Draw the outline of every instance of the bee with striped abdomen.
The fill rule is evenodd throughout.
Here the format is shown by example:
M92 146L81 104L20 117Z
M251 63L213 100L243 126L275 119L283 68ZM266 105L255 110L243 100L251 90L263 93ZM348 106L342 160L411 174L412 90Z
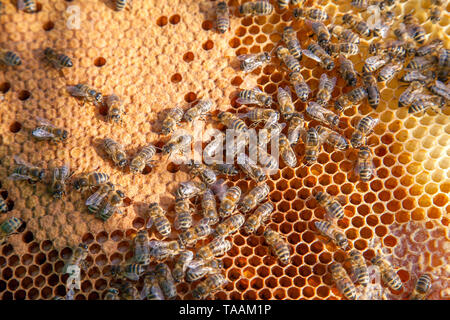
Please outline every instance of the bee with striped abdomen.
M161 288L164 295L167 299L173 299L176 297L177 293L175 282L171 273L170 269L167 264L163 263L160 263L155 266L155 272L160 288Z
M31 131L31 135L38 141L50 141L54 143L65 142L69 136L69 132L65 129L56 127L47 120L43 118L37 117L38 126Z
M34 183L45 180L46 174L46 170L40 167L32 165L28 163L22 159L17 154L13 157L15 162L18 166L14 169L12 174L7 178L13 180L26 180L30 183Z
M321 66L323 68L329 71L333 69L335 66L334 62L331 56L320 46L316 43L311 43L303 53L308 57L318 62Z
M271 109L265 108L255 108L251 110L244 114L239 114L240 118L247 118L254 123L253 126L255 126L262 122L265 122L266 126L278 122L280 115L277 111Z
M119 143L110 138L105 138L103 141L103 147L105 151L114 163L116 165L122 168L122 167L126 166L128 162L126 154L124 149L122 145Z
M369 284L369 279L370 281L368 269L365 261L364 258L358 250L354 249L349 252L349 254L350 258L349 258L352 268L352 270L359 284L365 287Z
M194 247L197 241L202 239L210 235L213 231L211 225L214 224L210 222L209 218L204 218L195 226L193 226L184 231L179 233L178 240L182 246L187 247Z
M423 44L425 40L426 34L426 33L425 29L421 26L419 20L412 14L414 13L408 13L410 14L406 14L403 18L403 23L404 23L406 27L408 32L415 41L420 44Z
M147 267L146 265L134 263L129 263L131 264L121 265L115 265L111 266L111 273L114 277L119 278L125 278L130 280L135 281L139 280L139 277L146 271Z
M23 11L27 13L36 13L37 11L37 5L35 1L33 0L17 0L17 6L19 11Z
M265 202L257 207L253 213L248 217L244 225L244 230L249 234L256 232L258 228L266 222L269 218L274 209L273 203L269 202Z
M65 67L70 68L74 65L72 61L67 55L60 53L55 52L52 48L48 47L44 50L44 55L48 62L53 65L53 67L57 69L61 69Z
M141 299L147 298L147 300L164 300L164 295L160 286L156 275L155 272L146 272L143 276L143 282L144 282L142 290L140 295Z
M214 258L215 257L220 256L224 254L231 249L232 246L230 241L223 239L225 238L219 237L215 237L212 241L205 245L199 248L196 252L196 259L200 259L208 261Z
M377 56L372 56L366 59L364 64L363 67L363 74L371 73L376 71L385 65L388 61L389 60L386 55L375 55Z
M162 150L162 154L165 155L169 155L169 157L175 154L178 154L183 155L190 150L191 144L193 139L192 135L188 134L181 134L174 136L163 146Z
M291 72L289 75L290 81L293 86L296 93L298 97L302 102L306 102L308 99L309 95L311 91L308 85L305 81L301 73L299 72Z
M134 241L134 258L133 258L135 263L140 264L146 265L150 264L150 255L149 238L147 230L139 230L136 236L133 241Z
M293 115L295 111L295 107L292 100L291 90L287 87L282 88L278 87L277 99L280 107L280 112L283 117L285 120L289 120Z
M356 298L356 289L346 271L340 263L333 263L330 268L332 275L333 281L335 282L338 289L344 296L345 297L350 300L355 300Z
M22 219L14 217L12 217L0 223L0 244L2 244L6 242L11 235L15 234L22 225L24 221Z
M317 192L314 197L319 203L322 207L324 207L328 215L333 219L340 219L344 217L344 210L341 204L333 197L327 193L325 192Z
M298 60L301 60L302 56L302 49L298 40L297 35L297 34L291 26L286 26L283 31L282 37L283 41L286 45L289 52L292 56Z
M359 53L359 46L356 44L346 42L344 43L330 43L326 45L326 51L330 56L334 58L340 55L347 56L355 55Z
M398 106L401 107L406 107L411 105L412 103L422 91L424 86L421 82L417 81L413 81L407 88L399 97L398 102Z
M379 55L387 54L392 57L396 57L400 59L403 59L406 55L406 50L404 46L404 43L400 41L392 41L388 42L384 42L372 43L369 46L369 53L374 55L381 54Z
M242 104L256 104L262 106L270 107L272 105L273 101L272 97L262 91L257 87L253 88L255 89L247 90L243 90L239 92L237 101L235 102Z
M228 217L233 214L240 199L242 193L240 188L238 186L234 186L229 188L228 188L223 195L222 199L221 200L218 212L219 212L220 217L224 218ZM220 193L219 195L219 199L221 197Z
M379 253L371 260L372 264L378 266L380 270L382 280L392 289L395 290L399 290L401 289L403 285L401 280L390 263Z
M325 21L329 18L328 14L324 11L318 8L295 8L293 12L293 16L298 19L301 18L306 18L315 21Z
M346 138L334 131L326 127L319 125L315 127L318 134L320 144L326 143L331 146L340 150L344 151L348 149L349 147L349 143Z
M222 164L216 163L214 162L210 167L217 172L217 173L222 174L229 176L234 176L238 174L239 172L237 168L232 164L228 164L224 163Z
M244 213L246 213L253 209L255 207L267 197L270 191L270 187L264 182L259 184L249 191L243 198L240 202L239 205L239 210Z
M374 173L374 167L373 163L372 152L368 146L361 146L358 152L358 156L356 168L356 171L362 181L367 182L369 181Z
M166 237L170 235L171 231L171 225L169 221L166 216L166 211L160 207L158 203L154 202L156 203L151 203L149 206L149 211L148 213L149 219L146 227L150 229L152 225L154 225L157 231L164 237Z
M199 260L193 260L188 267L186 274L186 281L191 282L199 280L205 276L213 274L220 273L223 267L222 261L218 259L214 259L209 261Z
M151 165L151 163L155 160L152 160L152 159L156 153L156 149L154 145L150 144L146 146L140 151L138 153L132 160L130 164L130 171L133 173L142 173L146 165Z
M65 264L63 268L61 273L63 274L67 273L68 269L72 266L76 266L82 268L86 267L85 266L85 261L88 255L88 248L86 244L80 243L74 250L71 257L70 258Z
M96 91L96 90L92 89L85 84L78 84L74 86L67 86L67 90L70 94L76 98L81 99L83 102L83 107L86 102L91 103L91 101L94 105L99 106L101 105L103 101L103 97L102 93Z
M167 135L173 132L179 124L183 117L184 113L184 112L180 107L176 107L171 109L170 109L166 115L166 116L163 121L162 126L161 132L163 135Z
M212 100L208 99L202 99L193 107L187 110L184 114L184 119L189 123L196 119L204 119L207 113L212 110L213 104Z
M315 35L316 35L318 44L322 46L328 45L331 38L329 31L323 23L319 21L316 21L306 20L306 24L310 27Z
M360 19L360 18L353 15L349 13L342 15L342 20L344 25L349 26L352 30L365 37L369 37L371 34L371 30L369 26L365 21Z
M434 94L442 97L448 101L450 100L450 89L448 85L446 85L442 82L436 79L436 80L429 82L427 85L428 90Z
M442 68L446 68L450 67L450 49L442 48L438 53L438 66Z
M280 10L282 10L287 9L291 1L289 0L277 0L277 3Z
M66 180L72 176L74 172L71 173L71 172L70 168L68 164L64 164L63 166L53 168L52 173L52 181L49 187L49 190L54 199L61 199L66 192Z
M180 253L184 250L184 246L177 240L164 241L156 240L149 241L150 249L150 255L157 261L163 261L172 258Z
M257 182L261 182L265 180L267 177L264 169L259 166L251 159L246 155L243 153L238 156L238 165L242 171L246 174L246 176L253 180Z
M207 277L204 281L200 282L197 286L192 292L192 296L196 299L201 300L199 299L204 299L210 295L217 291L224 285L229 282L228 281L222 274L218 273L217 273Z
M124 197L125 199L125 194L120 190L111 189L98 197L96 200L93 200L92 196L87 199L86 204L90 212L95 214L95 217L104 221L108 220L112 215L116 213L123 214L121 210L117 208L122 204Z
M357 75L354 69L353 63L348 59L342 56L339 58L340 64L339 73L340 73L342 77L346 82L348 86L355 86L357 82Z
M345 109L349 108L358 103L368 95L367 90L363 87L359 87L352 90L346 94L341 95L335 102L334 108L340 113L342 113Z
M349 243L344 233L343 233L339 231L328 221L317 221L316 220L315 225L319 232L324 236L330 239L335 245L344 250L347 250Z
M217 116L218 121L229 129L235 130L237 132L242 133L246 133L248 130L248 128L244 121L236 116L236 115L229 112L220 112Z
M208 219L208 225L212 225L216 224L219 220L219 216L216 207L216 200L214 194L211 189L208 189L203 193L201 205L202 203L202 208L201 213L204 218Z
M252 15L261 16L269 15L273 12L274 8L272 4L267 0L258 0L251 2L247 2L239 6L239 13L244 16Z
M107 116L107 120L110 122L118 123L122 125L123 125L123 118L122 116L126 113L123 107L123 102L117 95L113 94L111 94L105 98L105 103L108 108Z
M104 173L93 171L91 172L82 174L81 176L74 181L73 185L75 190L79 191L83 191L87 189L91 189L106 183L109 181L109 175Z
M442 39L434 39L429 43L418 48L417 48L416 52L416 56L427 56L431 54L435 54L437 52L442 49L444 44Z
M374 77L372 73L366 73L365 75L364 73L362 80L363 80L363 84L367 92L369 105L374 109L378 107L380 100L380 93L375 76Z
M188 268L189 263L190 264L194 257L194 253L192 251L186 250L181 252L177 260L175 261L174 266L172 270L172 275L176 283L177 282L178 283L184 280L186 272Z
M261 52L263 53L255 54L246 54L240 55L237 57L240 62L240 69L245 72L250 72L258 68L267 64L271 61L271 57L269 53L265 52Z
M139 298L139 293L135 286L128 281L124 281L122 280L120 284L120 294L121 300L138 300Z
M318 92L316 96L317 100L317 103L323 106L327 104L330 99L336 83L336 77L331 78L331 79L324 73L323 73L320 78L318 90Z
M207 166L201 163L197 163L193 160L189 160L191 161L187 164L187 168L189 169L189 173L194 177L199 176L204 183L208 185L210 185L216 182L217 181L217 177L215 171Z
M284 238L277 232L269 228L266 228L263 235L267 243L276 256L277 256L282 264L288 264L290 260L290 248L288 244Z
M1 195L0 198L0 213L5 213L9 211L8 205L4 198Z
M363 139L366 138L367 140L367 136L373 132L374 127L378 124L379 120L380 119L375 119L370 116L364 116L358 123L355 128L355 129L354 133L353 133L350 141L352 145L353 148L359 148L363 143Z
M321 146L319 139L318 134L315 128L310 128L307 132L305 139L305 155L306 165L310 165L316 161L317 161L318 153L320 152Z
M179 186L175 192L175 197L178 199L189 199L198 196L202 194L206 191L207 187L204 183L195 181L184 181L186 182L181 182Z
M292 168L295 168L297 164L297 158L295 153L291 146L291 145L288 139L284 134L280 134L279 137L279 148L280 154L283 160L286 164L288 166Z
M416 45L413 38L411 37L406 28L405 24L401 23L399 23L397 28L393 30L393 32L396 38L403 43L403 47L404 47L408 56L414 55L416 48L415 50Z
M393 61L387 64L383 67L381 69L379 73L377 78L378 82L386 82L386 83L393 79L396 74L403 69L403 64L402 62L397 60L398 61Z
M226 1L221 1L217 4L216 9L216 28L218 32L222 34L226 32L229 29L230 25L230 18L228 5Z
M290 52L286 47L280 46L275 49L275 52L277 56L284 64L289 71L294 72L299 72L301 71L301 67L299 62Z
M132 0L115 0L115 7L116 11L123 11L126 7L131 10L132 8Z
M329 110L323 107L317 103L313 101L310 101L306 109L306 113L312 118L323 123L335 128L337 128L340 120L338 116Z
M409 298L411 300L425 300L431 289L432 283L431 275L429 274L424 274L418 278L416 283L414 289Z
M433 56L416 56L407 64L406 69L409 70L418 70L420 71L427 70L433 66L437 61L437 58Z
M442 108L447 104L445 98L440 96L426 96L424 97L420 97L414 100L410 106L408 110L409 113L417 113L430 109L434 110L436 113L438 108Z
M287 135L288 140L291 145L295 145L300 139L301 138L304 142L306 135L306 123L302 114L295 112L289 121L289 126L288 130Z
M233 234L239 230L244 223L245 221L245 217L241 214L235 214L225 219L217 225L214 231L214 236L226 237Z
M176 199L175 202L175 213L174 226L176 230L185 230L191 227L193 221L192 214L194 211L191 207L190 209L190 204L189 199Z
M328 26L328 29L329 33L336 37L339 41L344 42L356 44L360 44L360 39L358 35L350 30L336 24L332 24Z

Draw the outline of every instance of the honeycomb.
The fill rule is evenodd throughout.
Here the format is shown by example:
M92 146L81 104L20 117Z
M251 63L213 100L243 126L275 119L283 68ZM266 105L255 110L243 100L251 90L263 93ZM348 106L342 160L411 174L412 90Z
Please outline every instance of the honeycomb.
M26 221L26 227L0 247L0 295L2 299L48 299L66 294L65 282L68 276L60 274L65 262L80 241L88 245L87 269L81 271L81 289L75 293L75 300L102 299L106 290L114 284L110 274L111 265L121 264L133 256L131 241L145 223L145 205L155 200L171 212L174 200L172 195L178 184L190 177L177 165L161 161L155 168L147 168L140 177L115 169L96 143L96 139L108 136L124 144L128 154L132 156L149 141L161 146L165 140L159 136L161 111L178 104L186 105L199 97L210 96L221 110L245 113L246 107L235 103L235 92L245 82L252 81L275 98L277 87L288 85L287 75L282 72L277 59L247 76L231 67L230 58L240 54L270 51L280 41L282 28L292 23L303 46L309 40L309 32L301 22L292 19L292 10L279 11L274 0L275 12L267 17L231 17L231 30L223 35L214 32L215 1L174 0L170 1L139 1L131 11L115 12L112 1L40 0L37 14L20 13L7 2L5 15L0 16L0 44L18 53L24 62L19 68L4 68L0 74L0 90L4 98L1 119L0 171L1 193L10 210L0 221L15 215ZM315 165L292 168L281 165L280 170L267 181L275 211L268 226L284 235L292 248L292 261L283 267L270 252L262 236L262 229L250 236L240 231L231 238L233 246L223 257L224 273L230 282L211 299L343 299L331 279L329 266L334 260L350 267L344 252L317 236L314 222L323 218L325 212L310 195L320 189L345 198L345 217L338 224L353 246L369 260L375 253L369 246L371 239L378 238L384 247L390 249L392 260L404 284L403 291L390 296L395 299L407 298L420 272L431 272L435 278L429 299L449 299L449 232L450 148L448 148L450 125L448 108L439 114L410 115L405 108L397 108L397 98L404 89L393 79L386 87L380 86L382 101L375 111L365 102L356 108L346 110L339 129L349 139L360 117L370 114L379 118L380 122L368 140L374 151L375 176L367 183L361 182L353 171L356 151L341 152L325 145ZM42 184L31 185L6 179L14 165L12 157L17 154L30 163L52 164L67 161L78 172L93 170L98 167L126 191L124 215L115 217L104 223L87 214L82 195L70 191L64 200L53 200ZM89 105L81 106L65 92L65 85L84 82L106 94L114 92L123 99L128 110L123 128L105 123L105 110ZM63 147L31 141L27 133L37 115L69 130L72 136ZM449 44L448 6L437 26L427 20L428 1L399 1L395 12L400 15L414 8L429 37L439 37ZM41 61L39 50L47 46L64 51L74 61L74 67L65 71L65 79ZM314 94L323 70L310 60L304 59L302 73ZM349 1L334 2L325 0L316 5L324 8L331 17L351 10ZM74 5L80 8L80 29L69 29L67 8ZM231 178L229 185L238 185L245 194L254 184L241 175ZM196 283L177 285L178 299L189 298ZM339 77L332 99L350 90ZM352 56L357 71L362 69L362 57ZM296 110L303 112L306 104L295 100ZM299 142L295 153L302 155L305 147ZM366 53L368 43L362 40L361 52ZM229 6L235 9L240 2L230 0Z

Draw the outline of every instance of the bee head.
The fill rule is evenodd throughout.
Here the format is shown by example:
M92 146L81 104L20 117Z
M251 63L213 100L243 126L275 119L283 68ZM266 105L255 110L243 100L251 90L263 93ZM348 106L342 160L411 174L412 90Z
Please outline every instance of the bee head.
M335 63L330 59L326 65L326 69L329 70L330 70L334 69L335 65Z
M116 194L121 198L125 198L125 194L122 192L124 191L118 190L117 189Z
M273 100L271 96L268 96L264 98L264 105L269 106L271 106L273 102Z
M75 190L80 190L82 188L87 187L88 183L87 179L85 178L81 178L79 179L74 182L74 186Z
M360 253L355 249L354 249L350 251L349 254L350 257L354 257L358 255Z
M348 241L346 237L344 236L346 235L341 234L337 234L336 238L337 242L340 247L344 248L348 247Z
M45 177L45 171L43 168L38 174L38 176L39 180L43 180Z
M154 202L149 204L149 209L153 209L158 207L158 203Z
M127 164L127 160L125 159L121 159L118 163L119 167L123 167Z
M271 57L269 53L267 52L265 52L264 55L266 61L269 62L271 59Z
M82 243L78 245L80 246L79 247L85 250L89 249L88 248L88 246L86 244Z
M97 92L95 95L95 99L97 103L101 104L103 100L103 96L102 94Z
M60 189L61 190L55 190L53 193L53 197L56 199L61 199L64 193L64 190Z
M302 17L303 17L304 11L304 10L300 8L296 8L296 10L295 8L293 14L295 18Z
M330 267L330 271L333 272L337 272L340 268L340 264L338 263L333 263Z
M53 49L49 47L47 47L46 49L45 47L44 53L46 56L51 55L54 53Z
M67 130L62 130L61 136L63 140L66 140L67 139L69 134Z
M324 197L326 195L322 192L321 191L317 192L314 196L316 200L320 202Z

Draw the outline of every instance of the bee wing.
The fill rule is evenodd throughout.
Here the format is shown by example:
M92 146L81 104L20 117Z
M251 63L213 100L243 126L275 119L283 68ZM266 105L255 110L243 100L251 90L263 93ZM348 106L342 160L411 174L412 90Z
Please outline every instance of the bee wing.
M122 100L115 94L110 94L112 95L108 95L105 100L105 104L109 107L111 107L112 104L117 101L117 102L122 103Z
M446 91L444 92L450 93L450 89L449 86L445 85L444 83L439 80L436 80L435 83L436 87L440 89Z
M153 223L154 222L152 217L149 217L148 221L146 225L146 228L149 229L152 227Z
M158 240L151 240L148 242L148 246L152 249L154 249L159 248L163 246L163 242Z
M17 0L17 6L18 10L22 10L25 9L25 4L24 0Z
M367 58L365 61L366 64L371 65L382 59L381 57L376 55L377 56L372 56Z
M236 101L237 103L242 104L256 104L258 101L255 99L248 99L239 97Z
M219 179L221 180L218 180L210 187L214 194L216 194L220 200L222 200L225 194L228 189L228 186L225 184L223 179Z
M338 78L334 77L330 79L331 85L332 83L331 91L334 90L335 84L336 86L337 79Z
M104 199L107 194L107 192L102 191L104 190L99 189L87 199L85 204L88 206L93 205L98 205Z
M150 291L150 287L151 288L149 285L145 284L142 289L140 293L140 299L142 300L147 296Z
M27 180L31 178L28 176L22 175L15 173L14 173L9 176L8 175L8 179L13 180Z
M65 181L70 175L70 165L67 163L66 162L63 166L59 167L58 174L59 174L58 178L62 181Z
M196 260L191 260L190 262L186 264L187 268L191 269L195 269L200 267L204 265L205 263L205 261L201 259L194 259Z
M251 90L258 94L263 94L263 91L257 86L256 86Z
M276 122L277 122L279 115L277 112L273 112L269 117L267 120L265 127L266 126L270 125L272 124Z
M72 96L79 97L85 97L86 95L87 94L83 92L76 86L67 86L67 90Z
M14 155L14 157L13 157L15 162L17 163L15 164L23 165L29 167L33 166L24 160L18 155Z
M55 127L50 121L44 118L36 116L36 119L40 126L41 125L46 125L50 126Z
M241 61L250 60L254 59L256 55L257 54L244 54L237 56L237 59Z
M37 138L53 138L55 135L52 133L48 131L43 129L43 128L38 127L32 131L32 135Z
M322 62L322 61L318 56L314 54L309 50L302 50L302 53L309 58L318 62Z
M323 89L323 87L324 87L326 83L329 79L326 73L322 73L322 74L319 81L319 89Z

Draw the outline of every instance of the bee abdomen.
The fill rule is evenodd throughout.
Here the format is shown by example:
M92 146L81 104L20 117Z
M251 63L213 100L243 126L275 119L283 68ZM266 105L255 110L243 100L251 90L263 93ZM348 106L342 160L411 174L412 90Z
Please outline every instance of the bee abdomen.
M3 60L4 63L9 66L18 66L22 64L22 62L19 56L15 53L11 51L7 51L4 55Z
M116 0L116 9L117 11L121 11L124 10L125 7L127 3L127 0Z
M159 217L155 219L155 227L156 229L162 236L167 237L171 232L171 226L169 220L165 217Z
M400 278L395 271L391 270L384 273L383 274L383 278L388 286L394 290L400 290L403 285Z

